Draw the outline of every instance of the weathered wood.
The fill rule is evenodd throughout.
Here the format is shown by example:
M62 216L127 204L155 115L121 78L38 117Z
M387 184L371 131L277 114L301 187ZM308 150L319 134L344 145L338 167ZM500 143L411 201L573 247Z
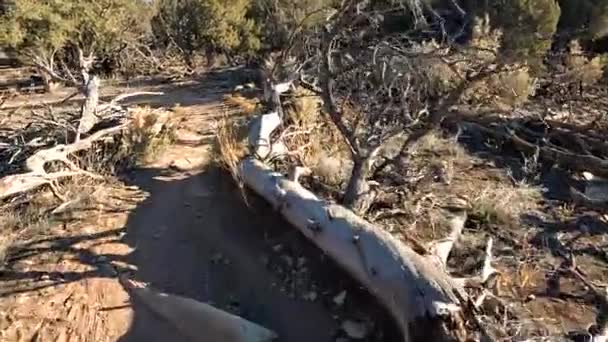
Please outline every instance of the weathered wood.
M99 87L99 80L97 76L92 76L86 84L85 89L85 100L82 105L81 112L81 117L78 128L78 135L84 134L90 131L95 125L99 120L97 114L97 110L99 99L99 95L98 91Z
M126 124L121 125L101 130L84 139L79 140L71 144L62 144L49 148L38 151L28 158L25 164L27 172L20 174L6 176L0 179L0 200L22 193L30 191L47 184L65 178L80 175L91 175L87 172L79 169L68 159L68 156L74 153L91 148L94 142L106 136L121 132L126 126ZM69 171L59 171L51 173L46 172L45 167L48 163L54 161L58 161L63 163L69 167Z
M448 340L451 333L444 329L444 319L448 316L457 315L463 297L461 289L456 286L441 264L436 262L434 258L421 256L384 230L369 223L342 206L328 203L318 198L309 190L273 171L258 160L247 158L240 163L240 175L245 184L272 204L286 219L375 295L391 313L403 333L403 341L417 341L422 336L433 336L437 340Z
M121 277L120 281L136 301L143 303L147 308L167 321L175 327L177 331L195 341L208 342L212 341L225 342L260 342L271 341L277 338L276 333L254 323L204 303L188 298L160 292L145 286L138 287L131 285L131 281Z
M264 160L265 159L285 153L286 149L282 143L278 142L270 142L270 134L281 125L282 121L278 112L270 112L272 113L265 114L258 117L253 120L250 125L248 137L249 146L257 157Z

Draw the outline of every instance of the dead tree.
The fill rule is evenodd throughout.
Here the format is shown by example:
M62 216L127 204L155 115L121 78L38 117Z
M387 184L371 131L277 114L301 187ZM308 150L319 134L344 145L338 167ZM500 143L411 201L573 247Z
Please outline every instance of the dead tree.
M356 213L364 213L374 198L369 179L382 162L402 153L408 145L438 125L451 106L458 101L468 87L501 67L483 60L475 64L476 73L457 73L461 81L446 93L436 93L426 68L420 67L430 59L453 68L462 55L455 50L440 48L423 49L412 40L403 41L402 37L386 37L378 32L379 18L373 11L366 13L366 1L348 0L329 17L320 35L311 35L306 39L313 54L302 57L300 84L319 95L323 103L323 112L336 127L350 151L354 166L343 200L344 206L325 202L298 182L299 173L296 167L288 178L272 170L263 162L269 154L289 153L280 139L273 142L273 131L281 126L283 118L274 111L261 117L251 126L250 141L256 156L240 161L239 177L248 186L271 203L285 218L374 294L392 315L403 334L404 341L458 341L474 335L469 328L484 337L484 329L475 317L476 300L468 299L464 286L481 286L494 272L491 263L492 239L488 241L484 270L475 279L457 279L450 276L445 266L451 250L461 233L466 217L466 205L462 203L444 208L452 230L449 236L428 246L425 252L417 252L379 227L364 220ZM267 99L280 99L279 93L290 88L268 85L265 95Z
M238 175L243 182L266 200L297 229L326 253L369 290L391 313L402 333L404 341L464 341L470 335L466 328L475 317L470 308L472 304L463 288L470 284L482 284L495 272L491 266L491 240L489 241L483 270L480 276L472 279L455 279L446 272L446 262L451 250L462 231L466 218L466 205L458 201L445 208L452 232L449 236L430 245L425 254L419 254L383 229L364 220L345 207L327 202L319 198L299 183L300 168L295 167L288 178L272 170L260 160L250 157L241 161L238 170ZM263 115L251 128L250 139L257 156L261 147L265 151L286 151L280 141L270 143L274 146L268 147L272 131L281 124L276 113Z

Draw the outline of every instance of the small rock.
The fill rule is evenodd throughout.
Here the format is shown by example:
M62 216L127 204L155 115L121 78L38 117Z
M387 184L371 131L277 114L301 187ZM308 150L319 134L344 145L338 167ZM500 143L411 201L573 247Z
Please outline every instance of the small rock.
M215 253L210 259L211 263L213 264L217 264L221 263L224 259L224 258L223 254L219 253Z
M281 258L286 264L289 268L293 267L293 258L289 256L285 255L282 255Z
M345 289L344 291L342 291L337 295L334 298L333 296L333 301L337 306L341 306L344 304L346 297L347 293Z
M97 257L97 263L104 263L108 261L108 258L106 256L102 255Z
M47 281L50 280L50 276L46 274L45 274L41 276L41 280L43 281Z
M311 291L306 293L305 293L302 298L305 300L313 302L316 300L318 295L317 294L315 291Z
M352 321L353 320L347 320L342 323L341 327L344 332L351 338L358 339L364 339L369 333L368 327L365 323Z
M302 257L299 257L297 260L297 268L299 269L303 267L306 263L307 262L306 258Z
M283 245L282 244L278 244L272 247L273 251L278 252L279 252L283 249Z

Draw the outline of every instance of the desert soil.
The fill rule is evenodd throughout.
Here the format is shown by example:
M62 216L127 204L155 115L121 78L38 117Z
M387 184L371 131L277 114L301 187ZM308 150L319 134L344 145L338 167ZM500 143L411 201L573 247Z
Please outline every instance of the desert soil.
M230 80L220 74L178 84L119 84L106 88L107 95L142 90L161 90L165 95L132 98L132 104L172 107L178 104L186 115L180 125L177 142L158 155L150 164L104 186L102 200L82 209L78 219L50 221L47 228L11 249L5 268L0 270L0 341L187 341L173 326L130 299L117 280L118 274L125 272L159 290L211 303L276 331L282 341L334 341L341 336L340 326L346 319L373 324L368 340L391 340L384 325L383 314L365 293L258 198L248 194L248 206L228 174L213 165L212 152L215 121L231 111L222 104L222 96L231 86ZM52 97L45 95L20 96L5 106L15 108L57 102L71 91L61 90ZM347 294L344 303L333 299L343 291ZM77 106L79 99L72 99L71 106Z

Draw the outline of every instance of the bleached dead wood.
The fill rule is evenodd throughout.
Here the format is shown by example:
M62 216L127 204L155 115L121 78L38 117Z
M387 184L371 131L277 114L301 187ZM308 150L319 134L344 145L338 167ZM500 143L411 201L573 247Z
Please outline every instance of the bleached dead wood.
M80 169L70 161L68 157L74 153L88 149L92 147L93 143L106 136L118 133L125 128L127 123L99 131L84 139L79 140L71 144L62 144L38 151L27 159L25 165L27 172L20 174L6 176L0 180L0 200L4 199L8 197L33 190L47 184L69 177L80 175L84 175L95 176L85 171ZM54 161L60 162L67 166L68 170L49 173L45 171L45 166Z
M469 302L462 288L446 271L445 262L466 221L466 213L462 211L452 219L453 233L445 244L438 243L437 254L422 256L384 230L366 221L346 207L326 202L299 184L298 179L304 169L293 166L288 178L272 170L256 157L265 160L267 156L276 152L275 146L281 146L282 142L272 142L271 135L282 123L282 117L275 112L258 117L249 128L249 143L255 157L245 158L238 164L239 179L265 199L294 226L369 290L384 305L394 318L402 333L404 341L409 342L423 339L437 341L459 340L467 333L457 328L449 327L447 322L464 322L463 305ZM364 161L372 161L384 147L378 145ZM366 170L371 167L365 165Z
M172 325L182 334L195 341L242 342L260 342L271 341L277 338L276 333L254 323L204 303L188 298L160 292L121 276L119 279L121 283L135 300L144 304L147 308L167 321Z
M123 94L119 95L109 102L111 103L99 105L97 109L98 113L102 113L105 111L112 109L120 109L119 103L129 98L140 96L150 95L155 96L163 95L163 92L159 92L139 91L141 92L136 92Z
M250 127L248 137L249 144L256 156L262 160L286 153L287 149L281 142L271 142L270 139L271 133L281 125L282 121L278 112L270 112L272 113L265 114L253 120Z
M240 163L240 175L245 183L256 192L270 202L285 218L373 293L390 311L404 334L404 341L414 341L414 337L424 333L416 329L433 329L434 333L443 330L443 321L447 316L458 315L463 293L454 283L443 267L430 258L419 255L387 232L362 219L349 210L341 206L325 202L300 185L271 170L258 160L247 158ZM448 332L444 330L444 336L449 336Z
M86 133L92 129L95 124L100 120L97 114L99 98L99 94L98 90L99 86L99 80L97 76L92 76L88 81L85 86L84 94L85 96L85 100L82 105L81 113L81 117L78 128L78 138L82 134Z
M590 154L580 154L565 150L560 149L550 144L547 146L537 145L526 140L520 137L516 131L503 125L496 128L487 127L470 119L459 123L462 127L474 132L476 131L501 141L507 141L511 142L513 147L522 152L527 153L538 153L540 158L557 164L565 168L583 172L585 171L590 172L597 176L604 177L608 177L608 160L600 158Z

